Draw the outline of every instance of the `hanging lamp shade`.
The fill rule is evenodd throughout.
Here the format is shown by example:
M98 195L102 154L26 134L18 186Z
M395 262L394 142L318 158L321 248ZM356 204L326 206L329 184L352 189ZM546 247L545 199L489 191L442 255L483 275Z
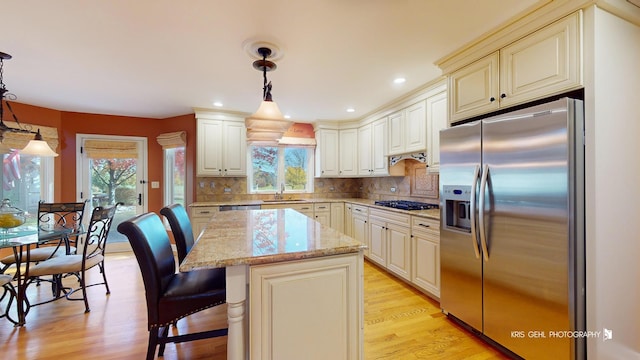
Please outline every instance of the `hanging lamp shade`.
M257 51L263 58L252 63L254 68L263 72L263 79L264 83L263 92L263 100L255 113L245 119L245 125L247 129L247 141L253 142L258 141L277 141L289 128L293 122L285 119L276 103L272 100L271 89L272 87L271 82L267 82L266 72L275 70L276 64L266 58L271 55L271 49L264 47L260 47Z
M21 152L19 153L28 155L46 157L56 157L59 155L50 148L46 141L42 140L30 140L26 147L19 151Z
M263 101L256 113L245 119L245 125L247 129L247 141L274 141L280 139L287 130L291 126L292 122L283 118L276 103L272 101Z

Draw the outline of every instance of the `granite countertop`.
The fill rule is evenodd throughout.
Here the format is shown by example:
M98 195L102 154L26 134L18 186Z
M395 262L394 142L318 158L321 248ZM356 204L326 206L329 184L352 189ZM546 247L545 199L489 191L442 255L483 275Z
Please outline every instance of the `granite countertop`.
M308 217L292 209L270 209L268 210L243 210L216 212L181 265L179 271L188 271L201 268L212 268L239 265L254 265L357 252L365 249L366 245L327 226L323 225Z
M405 210L381 206L375 205L375 200L360 198L313 198L311 199L296 200L290 199L285 199L277 201L249 200L242 200L215 202L196 202L189 205L191 207L202 207L228 205L257 205L280 204L293 204L339 202L358 204L374 208L401 213L435 219L436 220L440 219L440 209L416 210Z

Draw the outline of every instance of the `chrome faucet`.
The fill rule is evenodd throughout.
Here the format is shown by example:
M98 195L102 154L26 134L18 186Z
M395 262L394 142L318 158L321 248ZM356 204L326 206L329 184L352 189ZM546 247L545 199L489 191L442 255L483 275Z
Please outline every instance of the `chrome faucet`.
M281 184L280 193L276 192L274 195L274 199L278 200L282 200L283 198L283 194L285 190L285 186L284 182L282 183Z

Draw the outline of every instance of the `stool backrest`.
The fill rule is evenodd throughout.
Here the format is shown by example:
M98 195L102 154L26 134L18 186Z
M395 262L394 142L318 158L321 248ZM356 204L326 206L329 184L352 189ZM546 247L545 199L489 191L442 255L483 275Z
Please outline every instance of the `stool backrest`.
M139 265L144 283L147 303L149 324L156 324L158 320L158 303L164 290L176 271L176 264L168 235L160 218L157 214L149 212L120 223L117 230L128 238Z
M184 207L180 204L173 204L161 209L160 213L165 216L170 225L176 245L179 263L181 263L194 245L194 238L190 220Z

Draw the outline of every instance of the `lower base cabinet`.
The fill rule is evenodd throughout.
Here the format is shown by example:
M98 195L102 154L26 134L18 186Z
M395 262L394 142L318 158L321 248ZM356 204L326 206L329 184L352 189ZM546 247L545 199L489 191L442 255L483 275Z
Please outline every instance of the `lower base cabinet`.
M364 255L369 258L371 251L371 243L369 234L368 213L368 207L354 204L352 208L351 236L362 243L364 243L367 247L364 251Z
M196 240L204 228L210 220L212 216L219 211L219 206L205 206L201 207L190 207L190 220L194 237Z
M290 360L363 359L363 253L354 253L250 267L250 319L249 323L251 338L250 358L254 360Z
M411 282L418 287L430 293L439 298L440 294L440 251L439 247L440 243L439 226L439 222L435 220L412 216L412 261Z
M411 277L411 247L410 238L411 234L410 223L410 216L394 212L376 209L370 209L369 216L370 228L370 248L369 259L404 279L409 281Z

